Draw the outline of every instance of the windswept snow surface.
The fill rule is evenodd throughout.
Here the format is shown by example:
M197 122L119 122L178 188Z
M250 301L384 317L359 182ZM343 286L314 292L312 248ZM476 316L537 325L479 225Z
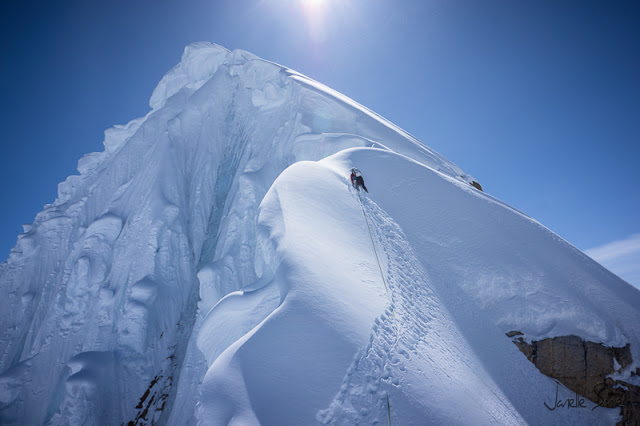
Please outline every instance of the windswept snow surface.
M78 163L79 174L59 184L58 198L35 217L0 270L0 424L46 424L376 424L440 424L615 424L618 411L600 408L549 410L542 403L553 404L557 383L539 373L503 333L520 329L528 340L571 334L610 345L630 344L636 366L639 358L640 293L530 218L468 185L473 178L402 130L344 96L304 76L243 51L232 52L207 42L187 46L181 61L161 81L151 97L149 115L105 132L105 152L88 154ZM351 166L361 168L371 194L358 194L347 182ZM563 387L558 396L573 397Z

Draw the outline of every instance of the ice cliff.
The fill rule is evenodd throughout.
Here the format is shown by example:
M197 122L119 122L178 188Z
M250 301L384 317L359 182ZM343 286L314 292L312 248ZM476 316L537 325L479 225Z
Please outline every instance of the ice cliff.
M231 52L211 43L196 43L186 47L180 63L165 75L151 96L148 115L105 131L105 150L81 158L77 175L60 184L56 201L45 207L25 229L7 261L0 265L0 424L376 424L614 424L620 413L610 408L549 410L542 404L553 399L557 384L537 370L503 333L519 329L528 341L570 335L612 346L630 345L634 363L617 373L631 381L630 372L640 364L640 293L535 221L470 185L475 179L401 129L348 98L296 72L239 50ZM351 166L361 168L371 194L358 194L347 182Z

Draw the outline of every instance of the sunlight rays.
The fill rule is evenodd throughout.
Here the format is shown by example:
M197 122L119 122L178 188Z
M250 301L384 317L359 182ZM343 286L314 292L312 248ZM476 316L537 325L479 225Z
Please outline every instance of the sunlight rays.
M310 38L316 43L326 41L327 35L327 24L326 19L328 10L329 2L328 0L300 0L303 14Z

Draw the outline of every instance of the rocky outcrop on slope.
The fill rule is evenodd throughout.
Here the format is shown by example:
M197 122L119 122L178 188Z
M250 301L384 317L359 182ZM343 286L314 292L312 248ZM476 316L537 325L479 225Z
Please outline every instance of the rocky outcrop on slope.
M474 180L469 184L474 187L480 191L483 192L483 189L480 183Z
M624 369L632 364L632 358L629 344L623 347L610 347L597 343L583 340L579 337L574 335L554 337L528 343L523 337L523 333L516 331L505 333L527 358L544 374L557 380L569 389L585 397L600 406L609 408L620 407L623 418L617 425L640 425L640 388L621 380L615 380L609 376Z

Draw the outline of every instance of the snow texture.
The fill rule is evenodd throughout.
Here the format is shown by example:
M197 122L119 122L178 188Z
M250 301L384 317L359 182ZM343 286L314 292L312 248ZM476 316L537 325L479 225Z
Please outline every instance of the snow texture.
M615 424L618 410L600 408L548 410L542 402L553 403L557 383L540 373L504 335L518 329L529 340L572 334L609 345L631 344L634 366L621 373L625 378L640 359L640 293L531 218L469 185L474 178L396 126L348 98L300 74L240 50L231 52L212 43L188 45L180 62L157 84L146 116L105 132L105 151L81 158L76 175L59 184L58 198L35 217L0 268L0 424L148 424L267 425L340 424ZM360 168L371 193L358 193L347 182L350 167ZM561 387L559 397L568 398L572 393Z

